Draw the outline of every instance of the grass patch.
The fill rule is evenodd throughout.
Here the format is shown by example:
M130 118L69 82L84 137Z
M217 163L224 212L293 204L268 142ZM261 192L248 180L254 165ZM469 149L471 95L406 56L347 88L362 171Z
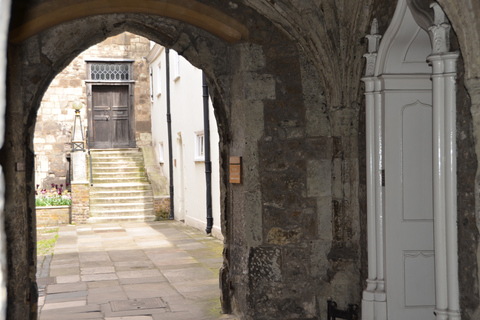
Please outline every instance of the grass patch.
M49 229L44 229L42 233L46 234L51 233L58 233L59 229L60 228L47 228Z
M37 243L37 254L38 256L45 255L49 254L53 249L58 238L58 233L54 235L54 236L47 239L38 240ZM57 227L56 232L58 232L58 228ZM53 232L48 232L51 233L56 231L51 231Z

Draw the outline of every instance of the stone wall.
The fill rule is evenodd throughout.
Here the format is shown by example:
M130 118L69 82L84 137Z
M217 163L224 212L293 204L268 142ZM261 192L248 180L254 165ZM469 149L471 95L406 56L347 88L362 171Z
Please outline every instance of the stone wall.
M54 206L52 207L36 207L36 218L38 227L53 226L62 225L71 223L71 206Z
M158 216L169 215L170 213L170 197L168 196L155 196L154 199L154 210L158 219Z
M81 53L53 79L43 97L38 111L34 137L35 159L35 179L40 188L48 188L51 183L60 184L70 183L69 172L70 164L68 156L72 148L71 144L74 116L74 111L72 107L72 102L81 101L86 105L87 96L85 82L87 78L85 59L98 58L122 58L136 60L133 64L133 78L135 82L134 94L135 124L135 138L137 146L151 145L150 103L149 96L150 92L149 85L148 66L144 58L149 52L149 40L143 37L131 33L125 32L92 46ZM81 115L84 129L87 125L87 111L85 106L81 111Z
M8 106L6 112L6 147L0 151L0 161L5 173L6 232L8 241L9 317L13 319L34 319L36 310L34 239L33 153L31 140L37 108L49 83L78 52L93 44L125 30L144 35L181 53L191 62L205 71L211 90L221 139L222 225L225 238L224 263L221 273L223 311L238 313L242 319L324 319L327 299L331 297L343 308L348 303L360 303L365 278L365 238L363 144L363 121L361 77L366 49L363 38L373 17L378 16L382 31L387 28L395 1L358 1L347 4L340 1L262 1L254 0L230 1L199 0L192 3L207 7L212 15L200 10L184 18L186 22L143 12L119 14L115 6L103 16L96 15L52 23L52 27L43 30L9 46ZM468 93L460 89L459 146L459 177L469 177L459 189L459 226L459 247L463 319L478 319L478 272L479 176L476 163L480 154L480 89L478 28L480 9L478 1L439 0L445 5L465 61L464 77ZM223 36L222 30L205 31L209 26L197 26L195 18L204 14L212 21L220 17L222 27L236 21L231 33L245 29L237 40ZM243 156L243 183L233 185L228 182L228 156ZM25 2L14 4L12 28L21 26ZM38 3L65 3L57 0L26 1L34 7ZM25 164L25 171L17 171L18 163Z

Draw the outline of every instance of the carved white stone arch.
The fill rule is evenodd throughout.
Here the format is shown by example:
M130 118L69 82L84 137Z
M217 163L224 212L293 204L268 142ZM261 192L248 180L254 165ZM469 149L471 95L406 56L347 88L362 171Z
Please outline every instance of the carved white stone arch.
M394 320L408 318L447 320L460 319L458 279L456 184L455 105L455 78L457 53L449 53L449 25L443 11L435 2L429 10L422 2L415 0L399 0L393 19L381 42L376 21L372 23L371 35L366 35L369 43L365 76L362 80L365 84L366 108L367 198L368 277L362 299L362 319L384 319ZM392 153L386 153L385 143L391 143L392 136L385 124L388 118L392 119L391 106L404 99L406 104L417 96L432 105L432 117L428 127L432 137L432 155L428 159L432 166L433 221L430 226L431 247L421 249L434 253L435 283L431 285L435 297L424 301L435 301L429 312L428 305L424 314L417 317L408 307L403 311L395 310L391 301L395 299L391 283L395 283L392 279L391 260L390 250L392 246L392 226L385 223L392 215L391 211L385 216L388 204L394 203L401 207L399 199L392 201L392 190L401 190L402 184L396 189L385 185L385 175L391 182L394 175L384 169L390 167L384 162L392 160ZM412 294L412 284L405 281L416 278L404 276L405 288ZM413 265L409 259L409 269Z
M378 59L375 69L375 76L386 74L431 73L431 68L426 61L426 57L431 53L431 45L429 39L428 33L417 24L414 15L407 4L407 1L398 1L396 10L392 21L383 38L378 51Z

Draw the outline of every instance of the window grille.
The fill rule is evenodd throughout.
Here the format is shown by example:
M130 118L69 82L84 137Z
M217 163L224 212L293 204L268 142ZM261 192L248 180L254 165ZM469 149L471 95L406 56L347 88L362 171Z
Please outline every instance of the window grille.
M130 64L124 63L90 63L90 80L113 81L125 81L130 80Z

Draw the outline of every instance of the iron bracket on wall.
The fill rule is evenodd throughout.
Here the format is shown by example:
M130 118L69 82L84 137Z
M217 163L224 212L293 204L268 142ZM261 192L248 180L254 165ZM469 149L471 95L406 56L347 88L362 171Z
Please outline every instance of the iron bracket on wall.
M355 304L349 304L347 310L341 310L337 309L337 305L336 301L328 300L327 320L345 319L350 320L358 320L359 318L358 314L359 310L359 306Z

